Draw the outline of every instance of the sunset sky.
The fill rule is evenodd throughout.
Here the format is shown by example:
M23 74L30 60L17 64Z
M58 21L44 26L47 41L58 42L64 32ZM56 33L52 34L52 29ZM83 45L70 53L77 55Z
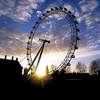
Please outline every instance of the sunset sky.
M68 10L72 11L75 16L76 16L79 23L78 28L79 26L80 32L79 34L80 40L78 44L79 48L75 53L76 57L73 61L72 59L72 66L73 66L79 61L80 61L88 65L94 59L100 58L100 0L0 0L0 56L1 58L5 56L3 55L8 55L8 57L14 56L19 58L20 61L26 54L26 42L27 44L29 34L39 15L48 8L54 7L57 6L63 6L67 8ZM54 28L56 26L53 26L57 24L52 23L52 20L49 24L49 26ZM63 28L65 24L64 22L60 24ZM27 64L26 59L24 62L24 66L26 66ZM57 35L58 37L61 36L60 31ZM56 59L57 58L56 54L55 56L53 55L53 60L54 58ZM60 26L58 25L59 26L54 29L57 29L58 30ZM41 25L46 24L43 26L45 26L48 24L44 23ZM41 31L39 28L38 32ZM51 32L49 29L49 33Z

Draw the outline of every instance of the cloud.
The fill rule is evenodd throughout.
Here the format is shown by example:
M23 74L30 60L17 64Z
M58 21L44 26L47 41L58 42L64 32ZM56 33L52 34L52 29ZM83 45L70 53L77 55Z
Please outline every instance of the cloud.
M97 55L100 55L100 50L91 50L84 48L77 50L76 53L76 57L78 58L89 57Z
M13 55L14 54L15 55L23 53L27 52L26 51L25 49L26 49L27 36L23 33L21 33L17 31L4 28L0 28L0 54L9 54Z
M3 16L1 15L9 17L15 21L27 21L30 17L31 19L31 14L32 14L34 9L37 9L39 3L45 2L43 1L45 0L5 0L7 1L3 0L0 0L0 16Z
M86 48L90 50L95 49L99 47L99 42L95 41L98 40L100 40L99 34L100 33L96 31L98 31L100 26L94 23L98 22L100 17L99 18L99 13L97 12L93 12L95 13L91 12L97 8L95 7L99 7L97 5L91 10L90 8L90 12L85 12L87 13L82 12L78 12L80 11L76 8L73 8L73 6L69 4L64 4L64 8L65 7L69 10L73 12L77 17L77 18L80 22L83 21L84 21L87 27L79 33L81 40L79 42L79 47L82 48ZM60 33L64 33L66 34L63 29L63 28L59 30L59 28L55 30L58 30L53 33L53 37L55 37L55 43L59 43L58 44L60 43L60 45L62 45L61 42L59 41L64 41L66 43L64 40L64 38L62 38L67 36L61 36L64 35ZM50 18L54 18L59 20L60 19L64 17L59 15L53 15L55 16L50 16ZM80 5L80 6L84 3L84 5L87 5L85 2L88 2L85 0L81 2ZM52 5L54 4L48 6L50 7L47 8L51 9L49 8L54 7L57 5ZM41 25L44 27L42 28L47 28L44 26L47 26L46 23ZM56 25L56 24L54 22L53 27L54 29ZM49 29L51 33L52 28L50 29L48 26L48 31ZM52 26L51 20L50 22L51 26ZM67 42L69 45L69 41L68 43L69 39ZM66 45L65 43L63 46ZM93 4L95 4L94 2Z
M99 31L100 25L98 24L97 24L92 27L90 28L92 29L87 29L82 31L79 35L80 35L79 47L82 48L87 48L91 50L98 49L100 46L100 41L99 43L100 37L99 33L100 35L100 29Z
M33 46L32 46L35 51L41 46L41 44L39 44L39 38L45 39L46 37L46 39L51 41L50 44L46 44L45 47L48 53L49 50L50 52L54 51L52 52L57 51L63 51L67 50L68 52L68 50L71 45L71 33L70 35L71 29L69 24L67 24L66 20L58 21L56 20L54 24L52 21L50 21L46 20L45 22L41 23L39 27L36 32L36 35L34 37ZM66 23L64 25L59 23L63 21L64 22ZM36 47L36 50L35 49Z
M94 11L99 5L100 4L96 1L98 0L83 0L79 2L81 9L83 13L88 12Z
M88 28L92 26L94 23L99 21L100 19L100 15L98 11L94 11L99 7L99 4L97 0L83 0L79 2L79 4L81 11L81 15L79 19L81 21L85 21L85 23Z
M36 11L38 18L40 16L42 12L38 10L37 13Z
M98 9L99 3L97 0L83 0L79 2L79 6L81 10L80 14L81 12L80 16L81 15L78 20L80 21L84 21L87 27L87 28L91 28L92 25L94 25L94 23L99 22L100 18L100 16L99 11L96 11L97 7Z
M83 0L79 2L79 6L81 10L80 14L81 16L79 18L80 22L81 22L85 23L83 25L85 24L84 29L81 29L81 32L79 34L81 39L79 43L79 47L81 48L85 48L90 50L94 50L95 48L95 50L99 48L100 48L100 46L99 42L100 38L99 33L100 35L100 29L99 31L100 27L100 22L99 24L100 19L100 15L98 10L97 10L99 6L99 2L96 0Z
M89 28L97 22L99 22L100 20L100 14L97 13L99 12L96 13L92 14L94 13L88 14L89 15L85 18L85 22L87 26L87 28Z

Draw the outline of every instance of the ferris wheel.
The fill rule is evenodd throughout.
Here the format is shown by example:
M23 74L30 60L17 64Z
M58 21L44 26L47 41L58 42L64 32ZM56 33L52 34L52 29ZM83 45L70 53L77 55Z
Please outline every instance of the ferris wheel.
M72 12L67 10L67 8L61 7L53 7L48 9L42 13L32 28L32 30L28 39L27 46L27 57L29 68L27 71L27 73L33 69L35 73L39 66L39 64L41 68L42 63L47 63L44 65L48 65L48 62L49 64L51 60L51 63L56 65L55 69L54 70L56 71L60 71L67 67L71 65L70 63L73 57L74 59L75 57L75 55L74 54L76 49L78 49L77 42L79 39L78 34L79 30L77 27L78 22L77 22L76 18L72 13ZM49 67L49 74L52 74L53 72L52 68L51 70ZM46 62L43 62L43 58L44 60ZM48 59L49 61L46 60Z

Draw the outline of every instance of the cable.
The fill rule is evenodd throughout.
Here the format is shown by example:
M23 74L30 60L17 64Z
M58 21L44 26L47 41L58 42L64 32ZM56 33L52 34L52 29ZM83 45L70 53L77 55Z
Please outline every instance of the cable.
M25 59L26 59L27 56L23 57L19 62L21 62Z

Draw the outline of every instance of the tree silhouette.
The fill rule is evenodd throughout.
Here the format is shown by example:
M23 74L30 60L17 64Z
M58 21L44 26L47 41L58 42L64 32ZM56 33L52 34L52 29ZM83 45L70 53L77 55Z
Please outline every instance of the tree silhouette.
M90 65L89 70L90 74L97 74L100 69L100 59L95 59L97 60L93 60Z
M55 71L57 66L54 64L51 65L51 70L54 72Z
M80 62L79 61L76 65L76 71L79 73L86 73L87 71L87 66L84 64Z
M47 77L49 73L49 69L47 64L46 66L46 75Z
M67 74L68 73L71 73L71 67L69 66L67 66L65 70Z

